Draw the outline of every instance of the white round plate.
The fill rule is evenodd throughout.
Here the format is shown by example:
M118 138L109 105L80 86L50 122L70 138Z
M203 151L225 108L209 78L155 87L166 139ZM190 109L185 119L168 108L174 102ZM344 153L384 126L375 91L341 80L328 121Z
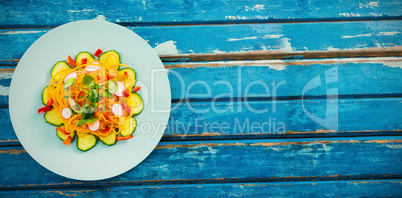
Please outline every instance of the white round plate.
M97 180L109 178L123 173L133 168L146 158L157 145L165 130L169 118L171 102L170 86L164 66L155 52L141 37L128 29L119 25L103 21L77 21L60 26L50 31L38 39L25 53L18 64L12 79L9 96L9 104L11 120L18 138L25 149L36 161L49 170L64 177L80 180ZM137 72L137 85L142 87L139 93L145 102L145 109L136 117L138 124L137 128L132 139L118 142L112 146L107 146L98 141L96 146L87 152L82 152L76 148L76 138L69 146L63 145L56 135L55 126L46 123L42 114L38 114L37 109L43 106L41 102L41 91L50 82L50 72L56 61L65 60L69 54L74 58L80 51L87 51L92 54L99 48L103 50L114 50L120 53L122 63L128 65Z

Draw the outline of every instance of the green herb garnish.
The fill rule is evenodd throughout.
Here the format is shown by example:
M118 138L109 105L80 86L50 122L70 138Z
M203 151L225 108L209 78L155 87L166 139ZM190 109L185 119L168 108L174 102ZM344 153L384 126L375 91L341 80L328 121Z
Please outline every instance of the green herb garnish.
M84 119L80 119L80 121L79 119L76 125L77 126L81 126L86 124L86 121Z
M95 122L99 119L97 117L93 117L85 120L87 122L85 123L89 123L90 124Z
M95 89L91 89L89 93L89 96L88 97L91 102L95 103L99 101L99 94L97 90Z
M87 75L83 77L82 81L82 85L88 86L92 83L94 83L94 78L92 76L88 75Z

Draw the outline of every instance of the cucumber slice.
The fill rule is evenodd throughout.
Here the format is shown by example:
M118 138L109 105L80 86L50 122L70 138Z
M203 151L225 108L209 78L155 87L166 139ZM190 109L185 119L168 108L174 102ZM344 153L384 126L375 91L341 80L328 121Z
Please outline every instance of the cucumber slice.
M136 81L136 72L131 68L124 68L119 70L123 75L126 71L129 76L131 80L132 81L127 82L125 85L125 87L131 87L135 85Z
M84 51L86 52L81 52L77 55L76 60L76 65L79 66L77 65L82 65L81 63L82 59L87 58L87 62L85 63L90 63L96 60L94 58L89 52Z
M77 144L77 148L82 151L87 151L94 147L95 146L97 142L97 138L92 134L87 134L84 136L78 136Z
M120 64L120 57L119 53L113 50L110 50L103 53L99 56L99 60L108 66L116 66Z
M105 144L109 146L113 145L117 142L116 139L116 134L115 132L111 132L108 136L104 137L99 136L100 141Z
M131 111L130 115L138 115L143 110L144 106L143 100L142 99L138 94L134 93L132 93L127 99L126 97L126 102L129 107L130 107Z
M53 109L45 113L44 117L47 123L48 123L55 126L59 126L63 124L62 120L60 118L58 113L56 109L53 108Z
M64 61L60 61L56 63L53 67L51 72L51 76L54 77L59 71L67 69L71 69L69 65Z
M135 131L137 124L136 119L132 117L128 118L130 119L126 119L125 124L125 125L124 129L119 133L123 136L127 136L131 135Z
M65 134L56 129L56 134L59 138L61 140L64 142L67 138L69 136L74 139L75 135L75 131L71 133L68 135Z
M49 86L47 86L43 89L42 93L41 98L42 96L42 103L45 105L47 105L47 103L49 99L49 97L47 95L48 89L49 91Z

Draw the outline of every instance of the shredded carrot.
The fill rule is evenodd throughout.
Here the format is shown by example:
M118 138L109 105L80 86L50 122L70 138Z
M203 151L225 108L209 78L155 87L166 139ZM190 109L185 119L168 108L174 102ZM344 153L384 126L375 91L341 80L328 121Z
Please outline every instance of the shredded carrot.
M103 108L106 110L98 115L98 119L100 123L100 128L96 131L90 131L87 125L77 126L78 121L83 117L78 113L70 117L69 119L64 119L61 113L63 108L69 107L67 101L69 97L73 98L78 105L82 106L85 104L88 94L85 93L81 96L82 89L81 91L78 87L82 85L82 80L84 76L88 75L92 76L97 84L105 83L104 82L100 82L97 76L94 72L86 72L85 67L95 62L100 63L101 67L100 72L104 72L107 74L109 70L115 71L116 74L115 81L122 81L126 85L132 85L127 89L132 90L134 83L130 83L131 80L126 78L123 72L117 72L119 67L129 67L123 64L113 65L108 65L107 61L117 57L106 57L105 62L97 61L76 66L74 69L65 69L58 72L51 78L48 91L47 92L47 97L53 99L53 108L57 109L58 114L62 121L66 131L71 132L76 131L78 136L84 136L89 133L100 137L104 137L112 133L119 134L124 129L124 125L121 125L121 119L129 119L129 117L122 118L113 114L110 108L115 104L120 102L125 98L115 96L110 98L106 97L101 101L97 101L98 110ZM75 85L64 90L64 81L67 75L73 72L77 74ZM108 127L111 129L107 134L102 131ZM100 93L106 89L104 88L99 90ZM107 119L105 115L109 116L111 120Z

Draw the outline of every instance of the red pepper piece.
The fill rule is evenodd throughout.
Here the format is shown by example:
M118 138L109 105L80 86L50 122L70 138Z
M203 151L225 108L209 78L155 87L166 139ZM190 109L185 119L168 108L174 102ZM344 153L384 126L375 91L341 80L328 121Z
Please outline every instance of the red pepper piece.
M76 62L72 59L70 55L69 55L67 59L67 63L71 65L72 66L74 66L71 68L75 68L76 64Z
M117 76L117 72L113 69L109 69L107 73L107 76L108 80L115 78Z
M51 109L51 107L49 106L44 106L46 107L42 107L38 109L38 113L41 114L39 113L44 113L50 111Z
M113 76L108 73L107 74L107 80L113 79L115 77Z
M124 72L125 77L129 80L131 80L130 76L129 76L127 71Z
M130 115L131 111L130 106L129 108L125 102L122 103L123 111L124 109L127 113L127 116Z
M125 140L133 138L133 135L128 136L120 137L121 136L116 137L116 140Z
M49 98L46 106L51 106L54 102L52 98Z
M108 74L107 72L107 79L109 80L114 78L118 75L117 74L113 72L109 72Z
M129 97L130 91L127 87L123 92L124 97Z
M114 121L108 114L103 114L106 119L111 122L115 122Z
M82 60L81 58L81 64L86 64L87 62L87 58L83 58Z
M94 54L95 57L99 57L100 54L104 52L100 49L98 49Z
M78 96L78 97L82 97L81 96L85 97L85 93L82 91L81 91Z
M70 135L70 133L68 133L67 130L66 132L64 127L56 127L56 129L66 135Z
M68 138L63 142L63 144L67 145L71 145L70 144L72 140L72 137L70 136L66 137Z
M139 86L134 88L134 92L136 92L140 90L142 88Z
M101 132L104 134L106 134L110 132L111 128L108 127Z

